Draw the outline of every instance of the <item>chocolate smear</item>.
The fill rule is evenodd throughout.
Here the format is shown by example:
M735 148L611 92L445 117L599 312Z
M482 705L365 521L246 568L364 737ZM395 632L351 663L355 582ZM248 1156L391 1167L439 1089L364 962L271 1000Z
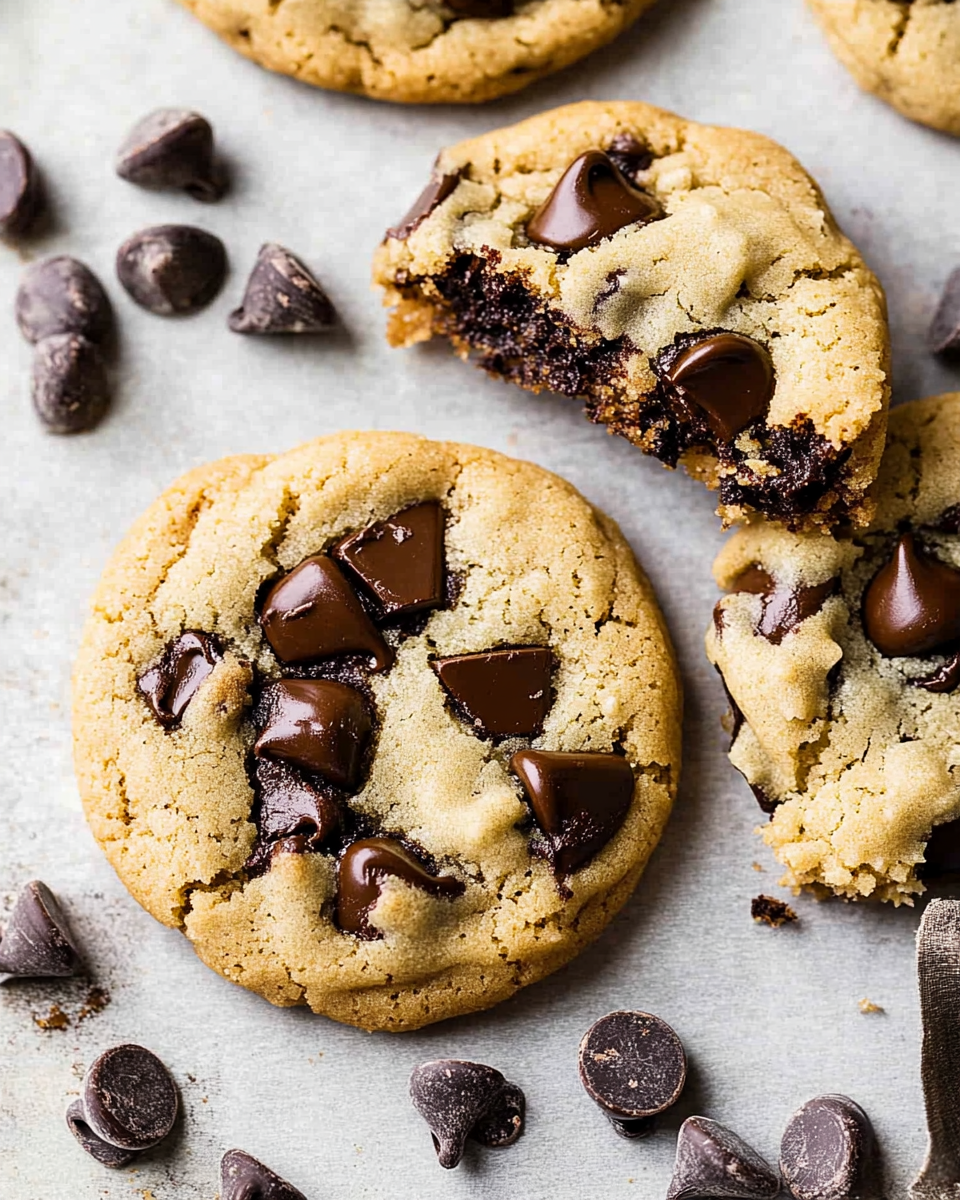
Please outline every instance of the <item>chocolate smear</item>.
M39 879L28 883L19 894L0 943L0 976L34 978L74 976L80 968L80 956L64 914L54 894Z
M356 786L363 753L372 730L372 722L364 697L354 688L333 680L288 679L269 684L264 689L258 704L259 736L254 748L255 756L281 759L318 774L336 786L350 790Z
M391 838L379 837L359 840L347 847L338 862L337 885L337 924L343 932L353 934L364 940L376 940L383 936L368 920L379 899L384 881L393 878L435 896L451 899L462 895L465 884L451 876L431 875L401 843Z
M196 631L186 631L168 644L158 660L145 670L139 678L138 685L157 721L165 728L172 728L179 723L188 705L221 659L218 643L211 635Z
M863 601L863 623L868 637L885 657L925 655L951 646L960 639L960 572L917 548L913 532L901 535L891 558L877 573L866 589Z
M387 230L387 237L405 241L456 189L461 179L460 172L450 174L434 175L415 201L411 208L397 225Z
M109 337L113 322L111 305L99 280L85 264L70 256L56 256L32 265L23 273L15 301L16 318L20 329L27 341L34 344L49 336L70 333L79 335L89 342L101 344Z
M11 132L0 129L0 235L14 236L28 232L42 211L44 203L42 184L35 164L27 147Z
M432 664L444 688L481 737L534 736L539 733L551 705L552 650L544 647L522 647L437 659Z
M258 1160L242 1151L234 1149L225 1153L220 1163L220 1200L307 1200L303 1194Z
M498 1070L480 1063L449 1059L429 1061L415 1068L410 1078L410 1095L415 1108L428 1124L440 1165L448 1169L456 1167L462 1159L467 1139L471 1138L489 1146L511 1145L522 1133L525 1102L521 1089L508 1082Z
M680 400L699 408L716 440L730 443L743 430L766 415L775 387L774 367L768 350L753 338L730 332L719 332L696 341L672 356L662 369L663 377Z
M825 602L836 590L838 581L835 577L821 584L794 588L781 585L761 567L754 565L744 570L734 581L731 590L761 595L763 599L760 619L756 628L757 632L775 645L780 645L785 636L805 620L820 610Z
M136 303L157 316L187 315L198 311L211 302L222 286L227 270L226 250L220 239L205 230L185 225L163 225L142 230L129 238L117 251L116 270L121 284Z
M224 188L214 163L214 134L210 123L200 114L185 109L163 108L147 114L132 128L119 149L116 162L116 172L123 179L146 188L183 190L197 200L208 202L219 200L223 194Z
M781 1142L780 1167L785 1187L796 1200L881 1200L876 1185L877 1159L874 1133L868 1116L853 1100L841 1095L824 1095L809 1101L790 1118Z
M228 325L233 332L244 334L311 334L327 332L336 325L336 314L332 303L319 282L302 261L278 243L265 243L260 249L256 262L248 280L241 306L229 314Z
M64 333L45 337L35 346L32 376L32 402L37 415L47 431L56 434L75 434L92 430L104 416L109 405L110 391L106 367L99 347L78 334Z
M692 1116L684 1121L679 1131L674 1172L667 1194L667 1200L775 1200L780 1191L780 1176L757 1152L735 1133L717 1122L706 1117Z
M373 599L385 618L437 607L445 600L444 540L444 515L441 506L434 502L426 502L406 509L344 538L332 550L333 557L346 566Z

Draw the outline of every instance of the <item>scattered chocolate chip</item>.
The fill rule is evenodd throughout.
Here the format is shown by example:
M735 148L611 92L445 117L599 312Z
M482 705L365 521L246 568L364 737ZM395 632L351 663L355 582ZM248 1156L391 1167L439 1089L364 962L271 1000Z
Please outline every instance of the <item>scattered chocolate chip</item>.
M484 1116L480 1118L469 1134L472 1139L489 1148L500 1148L509 1146L515 1143L523 1133L525 1117L525 1095L520 1087L508 1082L497 1100Z
M952 357L960 353L960 268L952 272L948 278L928 332L928 344L931 351L935 354Z
M318 774L338 787L352 789L357 781L362 756L372 729L371 718L363 697L356 689L334 680L284 680L266 685L257 707L263 714L259 737L254 748L255 755L282 759Z
M445 0L446 6L459 16L478 18L502 18L512 14L514 10L513 0Z
M654 1015L634 1011L615 1011L601 1018L585 1034L579 1047L579 1075L584 1088L612 1123L617 1133L626 1138L642 1137L652 1131L654 1118L675 1104L683 1089L686 1078L686 1057L680 1040L670 1026Z
M210 123L198 113L176 108L164 108L152 112L143 118L132 128L119 149L116 164L116 172L123 179L146 188L184 190L199 201L210 202L220 199L224 190L214 166L214 135Z
M662 369L662 376L680 398L700 410L715 438L724 442L733 441L740 432L766 414L775 388L774 370L770 354L764 346L748 336L729 332L719 332L703 338L672 355Z
M368 655L373 659L377 672L386 669L392 662L391 651L371 621L336 562L326 555L318 555L306 559L271 587L261 609L260 622L268 641L280 660L285 663L297 663L346 654Z
M306 266L287 249L277 243L266 243L260 249L257 260L249 277L241 306L229 315L228 324L232 331L243 334L311 334L329 331L336 324L336 314L332 304L319 282Z
M305 1196L258 1160L240 1150L230 1150L223 1155L220 1168L220 1200L306 1200Z
M386 879L395 878L437 897L456 898L464 892L464 884L453 877L432 875L398 842L389 838L370 838L354 842L343 852L338 865L337 888L337 924L342 931L353 934L365 940L375 940L383 936L367 919L380 897L382 885Z
M399 224L387 230L387 236L399 240L406 240L433 211L455 191L462 176L458 173L434 175Z
M780 1191L780 1176L759 1154L734 1132L715 1121L701 1116L692 1116L684 1121L679 1131L674 1172L667 1194L667 1200L775 1200Z
M0 976L36 978L73 976L80 968L80 957L65 917L55 895L41 881L35 880L28 883L19 895L0 943Z
M88 431L95 427L105 414L109 403L109 384L105 365L99 347L78 334L64 333L43 338L35 347L32 380L32 398L35 411L49 433L70 434Z
M323 790L307 780L291 766L279 759L258 758L255 765L255 774L259 804L257 824L261 839L268 843L295 838L299 840L299 852L318 849L334 835L340 827L341 815L337 801Z
M794 922L798 920L796 912L786 903L776 898L762 894L751 900L751 915L754 920L768 925L775 928L789 922Z
M761 615L756 631L774 645L780 645L785 636L805 620L820 610L825 602L836 590L838 581L835 577L821 584L795 588L782 586L762 568L754 565L747 568L733 582L731 591L758 594L763 597Z
M167 645L159 659L140 675L138 685L156 719L167 729L178 724L190 702L222 658L215 638L202 632L186 631Z
M404 510L342 539L330 552L359 580L386 618L436 607L444 602L444 515L439 503L427 502Z
M824 1095L809 1101L791 1117L781 1141L780 1168L786 1188L796 1200L877 1200L871 1186L874 1173L875 1138L869 1118L855 1102L842 1095Z
M136 303L156 315L184 315L196 312L208 304L220 290L226 274L227 262L224 245L217 237L199 228L182 225L165 225L145 229L135 234L120 247L117 254L117 274L122 285Z
M960 571L923 552L916 546L913 534L908 532L900 536L892 557L877 573L866 589L863 601L863 621L867 635L885 657L918 656L941 650L960 639Z
M43 206L43 191L38 172L28 149L14 134L0 129L0 235L17 235L27 232L38 216Z
M544 850L556 875L562 877L571 874L589 862L620 828L631 806L634 788L634 775L629 763L621 755L602 753L571 753L522 749L513 754L509 768L519 777L545 840Z
M527 236L530 241L561 251L577 251L597 244L626 226L637 223L645 224L663 217L663 210L654 197L632 185L608 156L598 149L582 155L568 168L544 203L527 224Z
M606 149L607 155L626 178L632 179L640 172L647 170L653 162L654 156L648 147L632 134L626 132L617 135Z
M462 1158L467 1139L471 1138L489 1146L507 1146L516 1141L522 1131L525 1102L521 1089L509 1083L499 1071L486 1065L460 1060L433 1060L414 1068L410 1081L410 1095L415 1108L428 1124L440 1165L447 1169L456 1167Z
M432 664L444 688L474 726L478 735L485 737L534 736L540 732L551 703L551 680L554 656L548 647L522 647L439 659Z
M82 262L68 256L57 256L32 265L23 274L15 300L16 317L20 330L29 342L36 343L47 336L69 333L78 334L90 342L101 343L108 337L112 326L112 312L109 300L99 280Z

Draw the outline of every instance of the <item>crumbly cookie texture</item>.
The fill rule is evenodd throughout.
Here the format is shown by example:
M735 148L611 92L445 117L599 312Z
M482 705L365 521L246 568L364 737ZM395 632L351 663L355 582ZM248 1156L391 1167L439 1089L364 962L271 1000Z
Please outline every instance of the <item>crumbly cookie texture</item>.
M868 491L880 461L888 400L888 338L883 291L851 243L840 233L815 183L782 147L755 133L700 125L642 103L585 102L555 110L442 151L434 171L446 194L433 208L390 232L375 256L374 277L391 311L387 336L395 347L447 336L464 359L473 351L486 371L534 391L546 389L586 400L587 415L673 467L678 462L719 492L721 516L732 522L755 510L796 527L829 526L842 516L863 524L871 514ZM627 225L586 248L561 253L531 239L533 219L577 157L596 150L607 152L630 187L627 200L638 205L646 195L661 217ZM747 336L771 362L776 384L759 413L723 434L669 382L670 365L682 350L725 331Z
M862 88L884 100L913 120L960 137L960 6L947 0L808 0L828 38L831 47Z
M537 467L482 449L399 434L357 433L327 436L278 457L236 457L199 468L176 483L138 520L103 574L80 650L74 682L75 763L85 810L95 836L130 892L158 921L183 930L208 966L278 1005L305 1004L338 1020L370 1029L410 1029L496 1003L565 963L598 934L631 893L668 817L678 778L681 699L673 652L652 591L617 527L564 481ZM346 535L425 501L444 506L446 564L459 590L403 633L385 632L396 655L389 669L366 673L377 729L362 788L342 801L356 826L405 839L436 873L459 880L461 894L438 897L393 878L384 881L370 919L382 937L366 941L338 929L335 907L338 848L273 854L265 871L250 868L259 830L252 770L255 695L284 672L257 620L265 586ZM509 758L520 747L554 751L619 753L631 766L636 781L622 823L593 858L559 885L547 862L531 852L531 815ZM538 737L483 738L447 700L431 661L502 646L547 645L553 652L552 701ZM186 630L214 637L221 657L193 695L178 725L160 726L137 683Z
M511 93L566 66L615 38L652 4L653 0L468 0L320 0L180 0L194 14L236 50L265 67L321 87L364 94L378 99L410 103L476 103Z
M725 546L713 567L719 586L730 594L720 601L706 639L707 655L720 671L733 704L731 758L771 817L762 835L787 870L785 882L851 898L871 897L902 904L925 889L920 875L932 864L927 844L933 830L960 817L957 729L960 725L960 691L944 674L954 661L955 644L903 655L882 653L868 635L865 596L883 567L888 578L905 535L912 533L923 562L960 568L960 393L910 403L891 411L888 444L879 476L876 517L868 530L843 538L793 534L761 523L739 531ZM913 637L932 621L960 620L938 578L918 609L917 591L906 581L884 611L884 620L900 621Z

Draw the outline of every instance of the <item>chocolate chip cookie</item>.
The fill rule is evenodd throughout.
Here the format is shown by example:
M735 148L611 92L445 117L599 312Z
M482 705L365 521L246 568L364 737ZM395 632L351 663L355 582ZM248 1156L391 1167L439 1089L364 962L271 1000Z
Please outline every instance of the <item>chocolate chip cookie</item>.
M717 605L706 641L708 656L721 672L732 703L731 761L741 771L770 819L762 834L786 869L786 882L852 898L872 897L901 904L925 889L923 880L960 870L960 790L956 777L960 684L960 393L910 403L891 411L888 443L878 480L876 516L868 529L843 537L790 533L763 523L740 531L725 545L713 568L719 585L728 593Z
M364 94L377 99L409 103L475 103L511 93L566 66L608 42L633 23L654 0L427 0L181 0L195 15L235 49L265 67L321 87Z
M883 292L853 246L839 232L815 183L783 148L754 133L702 126L640 103L585 102L556 110L442 151L427 188L409 213L390 231L376 254L374 276L391 311L387 338L397 347L443 336L490 373L536 392L546 389L586 401L587 415L672 467L679 463L719 492L720 512L728 521L756 511L799 528L869 519L868 491L880 460L888 399L888 339Z
M960 135L960 7L952 0L808 0L834 51L862 88L891 104L908 118L955 135Z
M675 792L679 760L680 693L672 652L653 594L617 528L568 484L538 467L482 449L399 434L356 433L328 436L278 457L237 457L198 468L164 493L120 545L97 590L74 676L76 769L89 824L127 888L156 919L184 931L208 966L279 1005L301 1005L368 1029L408 1029L494 1004L565 963L599 932L630 894L663 827Z

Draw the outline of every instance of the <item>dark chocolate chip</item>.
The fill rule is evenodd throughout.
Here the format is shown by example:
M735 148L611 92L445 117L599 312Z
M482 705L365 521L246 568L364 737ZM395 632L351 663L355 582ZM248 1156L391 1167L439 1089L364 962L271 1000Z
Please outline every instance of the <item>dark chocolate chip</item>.
M544 850L557 877L569 875L588 863L610 840L623 824L632 802L635 778L629 763L621 755L602 753L570 753L523 749L515 753L510 760L510 768L520 779L546 841Z
M303 263L284 247L275 243L266 243L260 249L257 260L248 280L241 306L229 315L228 324L232 331L243 334L312 334L330 331L336 323L336 314L332 303L316 278Z
M809 1101L791 1117L781 1141L780 1168L786 1188L796 1200L876 1200L871 1186L874 1169L875 1142L872 1126L865 1112L853 1101L843 1095L824 1095Z
M960 651L957 651L929 676L914 678L910 680L911 685L939 694L953 692L960 683Z
M80 968L80 957L65 917L55 896L41 881L35 880L28 883L19 895L0 943L0 976L35 978L73 976Z
M683 1047L675 1032L660 1018L643 1012L615 1011L598 1020L583 1037L579 1051L579 1075L585 1090L599 1106L621 1136L632 1138L650 1133L653 1119L676 1103L683 1089L686 1078L686 1059Z
M606 149L607 155L628 179L632 179L640 172L647 170L653 162L653 154L647 146L632 134L626 132L617 135Z
M775 388L774 368L769 353L758 341L744 335L722 331L699 340L673 357L663 373L666 380L681 398L701 410L714 436L721 441L733 441L741 431L766 414Z
M296 837L300 842L299 852L318 849L336 833L340 825L341 815L339 806L334 798L309 782L285 762L268 758L259 758L254 766L259 802L257 821L260 837L267 842Z
M133 300L142 307L157 315L184 315L196 312L208 304L220 290L225 278L227 266L226 252L223 243L211 233L195 227L182 225L165 225L145 229L135 234L120 247L117 254L117 272L119 280Z
M80 335L65 333L43 338L35 347L32 380L32 400L36 412L47 431L58 434L70 434L88 431L95 427L104 416L109 404L109 384L105 364L99 347Z
M399 240L406 240L432 212L456 190L461 177L459 172L451 174L434 175L415 201L411 208L397 225L388 229L387 236Z
M133 127L119 149L116 164L116 172L121 178L146 188L184 190L196 199L207 202L217 201L222 195L224 190L214 166L214 135L210 123L198 113L176 108L163 108L148 114Z
M444 602L444 515L439 503L428 502L406 509L341 540L332 550L333 556L346 565L374 599L383 616L395 616L435 607Z
M186 631L168 644L158 660L144 671L139 678L138 685L157 720L167 729L179 723L187 707L203 683L213 671L221 657L216 639L202 632Z
M486 1065L460 1060L434 1060L420 1065L414 1069L410 1081L410 1095L415 1108L428 1124L440 1164L444 1168L455 1168L461 1160L468 1137L486 1129L489 1115L516 1103L517 1093L522 1106L522 1092L508 1083L500 1072ZM508 1145L508 1140L489 1144ZM511 1140L520 1135L518 1130Z
M877 573L866 589L863 602L863 621L867 635L885 657L918 656L945 649L960 638L960 571L923 552L916 546L913 534L908 532L900 537L892 557Z
M453 877L432 875L398 842L389 838L370 838L354 842L343 852L338 865L337 892L337 924L342 931L353 934L365 940L375 940L383 936L370 923L368 917L380 898L382 883L389 878L398 879L431 895L450 899L460 896L464 890L464 884Z
M15 302L17 323L25 338L33 344L51 335L70 333L79 334L89 342L102 343L108 336L112 327L112 312L109 300L99 280L82 262L68 256L57 256L32 265L23 274Z
M731 591L758 594L763 597L761 615L756 631L775 645L780 645L785 636L805 620L820 610L827 599L836 591L837 579L830 579L821 584L795 588L779 585L776 580L760 567L751 565L733 581Z
M28 149L14 134L0 129L0 234L11 235L26 233L39 215L43 205L43 191L38 172Z
M923 862L917 866L917 875L924 880L933 880L960 874L960 819L954 819L933 828L926 842Z
M667 1200L775 1200L780 1191L780 1176L759 1154L734 1132L715 1121L705 1117L693 1116L684 1121L679 1131L674 1172L667 1194Z
M362 756L371 732L372 722L363 696L356 689L335 681L322 680L285 680L269 684L264 688L258 707L263 711L263 723L254 749L256 755L282 759L319 774L337 787L352 789L357 781Z
M798 917L795 911L786 903L776 898L761 894L751 900L751 917L756 921L776 928L786 923L798 921Z
M540 732L551 703L551 680L554 656L548 647L522 647L439 659L432 664L444 688L475 727L475 732L482 737L533 736Z
M95 1134L87 1123L83 1101L77 1098L68 1107L66 1114L67 1125L83 1149L101 1165L114 1169L122 1168L134 1160L139 1152L118 1147L101 1139Z
M960 354L960 269L955 269L948 278L928 332L928 345L933 353L951 357Z
M382 671L392 663L392 653L371 621L336 562L326 555L318 555L306 559L271 587L260 612L260 621L267 639L280 660L285 663L298 663L347 654L369 655L374 661L374 670Z
M582 155L568 168L544 203L528 223L526 231L530 241L561 251L576 251L595 245L631 224L648 223L664 216L662 208L653 196L633 186L609 157L601 151L594 150Z
M524 1093L519 1086L507 1082L499 1097L484 1116L480 1118L469 1134L471 1139L491 1148L507 1147L515 1143L523 1132L524 1128L526 1102Z
M459 16L478 18L501 18L511 15L514 10L513 0L445 0L446 6Z
M220 1200L306 1200L305 1196L258 1160L240 1150L230 1150L223 1155L220 1168Z

